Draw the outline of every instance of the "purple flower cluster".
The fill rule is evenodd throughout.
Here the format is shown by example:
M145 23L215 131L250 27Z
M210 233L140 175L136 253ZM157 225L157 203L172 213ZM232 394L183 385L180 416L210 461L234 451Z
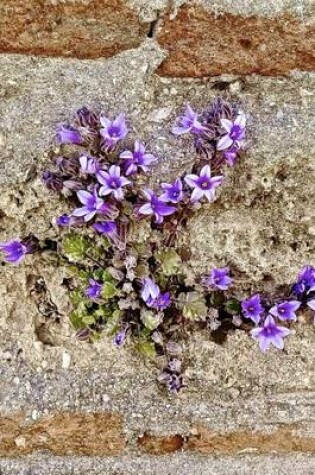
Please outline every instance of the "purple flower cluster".
M296 312L302 307L302 300L311 309L315 311L315 268L307 265L302 271L293 287L297 293L301 296L301 300L293 299L287 299L281 300L270 306L263 302L261 296L258 294L253 295L240 302L240 315L234 314L234 320L239 321L238 326L242 324L242 317L251 321L257 326L251 332L252 337L258 340L260 348L264 353L272 345L279 349L283 349L284 344L283 338L290 334L290 330L277 324L276 319L286 323L296 322L297 318ZM209 275L202 279L202 284L210 289L224 291L228 290L232 282L229 272L229 268L214 268Z
M284 345L283 338L290 334L290 330L284 327L277 325L275 318L287 322L295 321L297 317L296 312L300 307L300 302L293 300L285 300L273 305L267 312L267 308L263 305L259 293L247 299L242 301L241 306L244 317L252 320L257 326L251 332L252 337L258 340L260 348L264 353L272 345L279 349L283 349ZM265 314L267 315L262 321L262 319Z
M135 196L134 182L126 178L140 172L147 173L157 158L146 150L145 144L135 139L133 152L126 149L120 152L118 148L129 132L125 116L121 114L113 119L95 113L84 107L77 111L73 125L60 125L57 131L56 140L59 145L71 144L86 148L88 152L68 158L62 156L56 159L56 171L47 170L42 173L42 181L49 190L61 193L66 196L75 196L77 200L77 207L69 214L64 214L55 220L56 224L61 228L75 227L84 224L92 224L97 232L112 236L116 233L120 219L126 219L123 215L124 203ZM152 208L156 209L155 216L158 223L162 222L164 217L173 213L173 208L165 204L166 200L161 202L152 197ZM139 202L137 209L142 207L145 213L150 214ZM109 218L110 222L104 225L104 217Z
M149 172L157 159L138 138L125 143L129 131L125 114L114 117L97 114L85 107L78 110L73 123L59 125L55 140L67 156L57 156L54 170L45 170L41 177L47 188L68 198L73 210L56 218L54 222L62 233L63 256L69 259L74 277L69 279L69 289L77 306L70 318L81 340L92 339L103 331L107 331L117 348L125 344L128 335L139 338L139 351L149 355L160 354L166 356L167 365L158 379L173 393L178 393L184 385L181 363L177 358L179 345L172 340L179 332L181 325L196 325L201 321L210 331L214 341L235 327L250 332L264 353L272 346L281 350L299 310L309 309L315 312L315 267L305 265L288 295L272 302L256 293L240 301L232 295L234 283L229 267L213 268L210 273L195 284L189 279L181 262L187 260L185 250L174 245L179 230L201 205L213 202L218 188L224 182L224 165L233 166L241 156L245 146L247 118L240 108L219 98L199 114L189 104L172 130L175 135L193 134L198 158L189 172L174 177L153 190L145 187L143 175ZM37 238L31 237L0 243L0 250L6 261L15 264L22 262L26 255L41 250L52 249L50 240L39 245ZM144 242L134 242L134 230L145 217L151 221L152 236ZM78 228L84 235L77 235L72 228Z
M230 166L234 166L235 163L245 145L246 127L246 117L243 111L227 103L220 98L218 98L210 105L208 109L199 114L194 111L190 105L187 106L185 112L179 119L179 125L173 127L173 134L180 135L187 133L191 133L195 135L195 145L197 153L207 160L211 160L215 169L220 169L223 163L227 163Z

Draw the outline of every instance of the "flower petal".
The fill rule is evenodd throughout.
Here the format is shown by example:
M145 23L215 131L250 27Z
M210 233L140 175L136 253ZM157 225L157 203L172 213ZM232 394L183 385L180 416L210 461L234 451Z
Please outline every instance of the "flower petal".
M217 150L220 151L225 150L231 147L233 143L233 141L229 136L228 134L227 134L220 138L217 144Z
M246 124L246 116L243 111L240 111L234 122L234 124L238 125L243 128L245 128Z
M145 215L149 215L153 214L153 209L152 211L151 203L147 203L143 205L142 205L139 210L138 212L141 214Z
M196 187L196 181L200 178L197 175L193 174L189 174L184 177L184 181L191 187L193 188Z
M233 126L233 122L227 119L221 119L221 124L224 129L229 133L231 130Z
M200 177L204 177L211 178L211 169L209 165L205 165L201 170L200 175Z
M190 199L193 203L194 202L198 201L203 197L204 193L201 189L197 188L195 188L192 193Z
M172 129L172 133L176 135L183 135L181 134L189 133L191 130L191 126L174 126Z
M77 192L77 196L81 203L86 205L91 198L92 198L92 194L84 190L81 190Z

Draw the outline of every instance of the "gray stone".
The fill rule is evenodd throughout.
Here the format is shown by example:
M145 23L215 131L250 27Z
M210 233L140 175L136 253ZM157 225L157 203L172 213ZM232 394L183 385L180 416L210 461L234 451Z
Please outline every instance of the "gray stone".
M146 457L132 456L104 459L99 458L93 459L87 457L83 458L63 458L51 459L42 456L29 458L25 460L16 460L0 461L0 469L4 475L115 475L120 474L129 475L159 475L163 473L169 475L175 475L179 473L187 475L283 475L291 474L313 475L315 468L315 461L314 457L303 455L284 457L275 456L253 457L249 455L237 457L219 457L204 457L180 454L172 456L154 456Z

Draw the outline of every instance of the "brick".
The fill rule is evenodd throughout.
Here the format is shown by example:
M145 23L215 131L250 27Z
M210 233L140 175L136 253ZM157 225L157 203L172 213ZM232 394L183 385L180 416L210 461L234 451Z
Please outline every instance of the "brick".
M65 412L53 414L49 417L43 418L32 424L25 424L21 415L0 418L0 457L27 455L40 450L48 450L54 455L86 455L90 456L97 455L101 456L121 454L125 447L125 442L122 432L122 425L120 417L116 414L103 412L91 413L78 413Z
M140 24L137 13L126 6L126 2L119 0L45 0L2 0L0 4L0 52L17 53L51 56L59 56L85 58L110 57L124 50L138 46L146 35L150 28L149 24Z
M164 23L158 34L157 39L161 46L167 50L169 55L159 69L160 75L180 77L199 77L226 74L258 74L270 76L286 75L295 69L310 71L315 71L315 29L314 22L311 18L305 22L289 13L273 17L236 15L226 12L219 15L202 6L192 6L184 5L178 12L175 18L169 15L164 16Z

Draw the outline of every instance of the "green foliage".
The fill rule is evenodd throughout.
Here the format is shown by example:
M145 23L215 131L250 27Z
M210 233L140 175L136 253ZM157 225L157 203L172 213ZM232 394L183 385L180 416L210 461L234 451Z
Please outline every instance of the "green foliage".
M109 282L105 282L102 290L101 296L106 300L112 299L114 297L119 295L120 293L119 291L113 283Z
M162 315L149 309L143 308L141 311L140 318L146 329L150 330L148 331L152 331L154 330L158 327L162 320Z
M170 249L160 251L157 255L157 259L160 264L161 270L162 273L166 276L170 276L176 274L180 268L182 263L181 257L178 254L175 249L172 248Z
M110 315L107 320L105 328L106 333L108 336L112 336L116 334L116 333L120 328L121 311L117 308L114 311L112 310Z
M226 302L225 309L229 314L235 315L239 315L241 312L241 305L239 300L235 298L231 298Z
M137 342L136 348L140 354L141 354L146 357L150 358L154 358L156 355L155 346L153 342L143 340L138 343Z
M77 262L83 260L86 256L89 247L89 243L88 239L84 236L75 233L71 233L66 235L63 239L62 244L63 251L67 258L72 262Z
M185 293L181 293L179 296L180 307L181 305L184 318L195 321L205 320L208 312L208 307L207 307L205 299L203 295L196 291Z

